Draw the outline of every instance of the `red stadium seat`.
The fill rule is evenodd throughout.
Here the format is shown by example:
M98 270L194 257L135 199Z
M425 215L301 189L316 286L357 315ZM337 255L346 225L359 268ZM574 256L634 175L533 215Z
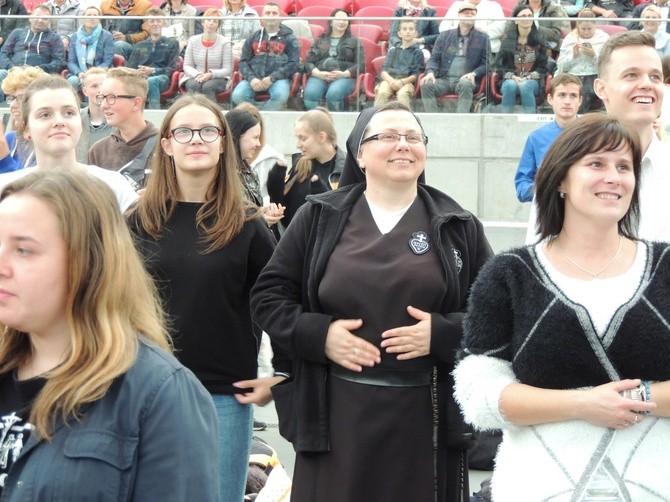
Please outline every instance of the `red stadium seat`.
M613 34L624 32L628 30L625 27L616 25L607 24L603 24L597 23L597 27L606 33L610 36L615 35Z
M393 11L398 7L398 0L354 0L354 13L358 16L358 11L363 8L371 6L381 6L389 8Z
M374 24L380 26L383 30L382 40L389 40L389 32L393 19L393 9L383 6L377 6L373 5L364 7L358 10L355 23ZM377 18L375 19L363 19L365 18ZM379 19L381 18L388 18L386 19Z
M381 74L382 68L386 58L385 56L380 56L373 59L372 64L372 72L366 72L364 76L363 86L366 99L370 101L374 101L375 95L374 89L378 79L377 77Z
M312 31L312 35L314 39L318 38L318 37L324 33L325 33L325 29L320 25L314 24L309 24L310 30Z
M304 7L298 12L297 16L300 18L307 18L308 23L311 25L316 25L321 27L325 31L328 29L329 19L309 19L312 17L330 17L333 9L329 7L325 6L311 5L313 6Z
M331 13L335 8L342 8L349 12L349 13L353 13L353 4L352 0L301 0L302 9L312 6L317 6L328 7Z
M160 94L160 100L162 104L167 101L176 95L179 89L179 79L183 69L183 59L180 55L177 68L172 74L170 78L170 83L168 89Z
M383 28L376 24L363 24L353 23L350 30L352 35L359 38L365 38L374 42L379 43L382 39L384 32Z

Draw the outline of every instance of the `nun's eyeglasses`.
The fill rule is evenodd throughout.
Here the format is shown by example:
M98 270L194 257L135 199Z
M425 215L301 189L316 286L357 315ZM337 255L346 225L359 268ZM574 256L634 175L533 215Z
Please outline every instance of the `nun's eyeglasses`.
M362 140L360 144L362 145L369 142L378 141L385 143L395 143L399 142L401 138L404 138L407 143L411 145L426 144L428 143L428 137L420 133L413 132L405 134L403 134L392 132L384 132L382 133L374 134Z

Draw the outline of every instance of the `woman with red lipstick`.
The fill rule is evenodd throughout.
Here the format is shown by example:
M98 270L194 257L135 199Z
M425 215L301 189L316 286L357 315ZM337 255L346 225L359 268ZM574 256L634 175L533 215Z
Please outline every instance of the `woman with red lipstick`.
M464 326L463 359L455 370L455 394L467 421L482 430L503 429L503 440L498 450L492 482L492 500L499 500L662 501L670 499L667 469L670 458L665 439L670 436L670 248L667 244L636 240L642 155L638 135L610 116L593 114L569 124L548 151L535 179L539 243L500 254L482 270L472 290Z
M250 316L249 291L274 250L274 240L257 207L245 201L231 131L216 104L204 96L196 94L182 96L168 109L160 128L160 140L145 193L129 216L131 228L138 237L137 243L149 271L159 286L169 318L177 356L184 365L193 371L213 397L219 418L219 440L222 501L243 500L252 430L252 403L265 404L271 399L269 388L284 377L256 378L258 345ZM273 365L277 372L286 372L290 366L274 357Z
M305 202L308 195L318 194L337 188L340 175L344 166L345 154L337 145L337 138L335 128L330 114L325 108L318 108L302 114L295 123L294 130L299 152L292 155L292 169L287 174L287 165L277 164L268 173L267 187L271 202L285 206L285 213L281 223L283 229L289 225L297 211Z
M464 452L473 436L460 419L452 394L451 372L462 334L461 325L469 289L479 270L492 253L479 221L445 194L417 182L425 167L428 140L416 116L403 104L396 101L362 112L347 145L355 145L349 152L365 176L365 182L309 197L289 226L253 289L252 300L254 319L293 359L293 377L273 388L282 435L292 442L297 452L292 497L294 501L461 501L466 494L460 493L467 470Z

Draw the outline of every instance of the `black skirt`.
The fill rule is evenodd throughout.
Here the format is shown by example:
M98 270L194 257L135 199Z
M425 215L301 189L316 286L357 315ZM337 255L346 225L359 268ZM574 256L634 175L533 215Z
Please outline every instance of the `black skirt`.
M331 449L328 453L297 453L291 500L299 502L353 502L357 501L380 502L406 501L431 502L435 501L435 454L433 446L433 434L431 390L429 385L418 387L386 387L361 384L329 377L329 409Z

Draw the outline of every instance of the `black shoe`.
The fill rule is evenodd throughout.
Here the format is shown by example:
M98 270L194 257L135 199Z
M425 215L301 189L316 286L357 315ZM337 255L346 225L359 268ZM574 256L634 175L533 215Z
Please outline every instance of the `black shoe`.
M263 431L267 429L267 425L265 422L254 420L253 423L253 431Z

